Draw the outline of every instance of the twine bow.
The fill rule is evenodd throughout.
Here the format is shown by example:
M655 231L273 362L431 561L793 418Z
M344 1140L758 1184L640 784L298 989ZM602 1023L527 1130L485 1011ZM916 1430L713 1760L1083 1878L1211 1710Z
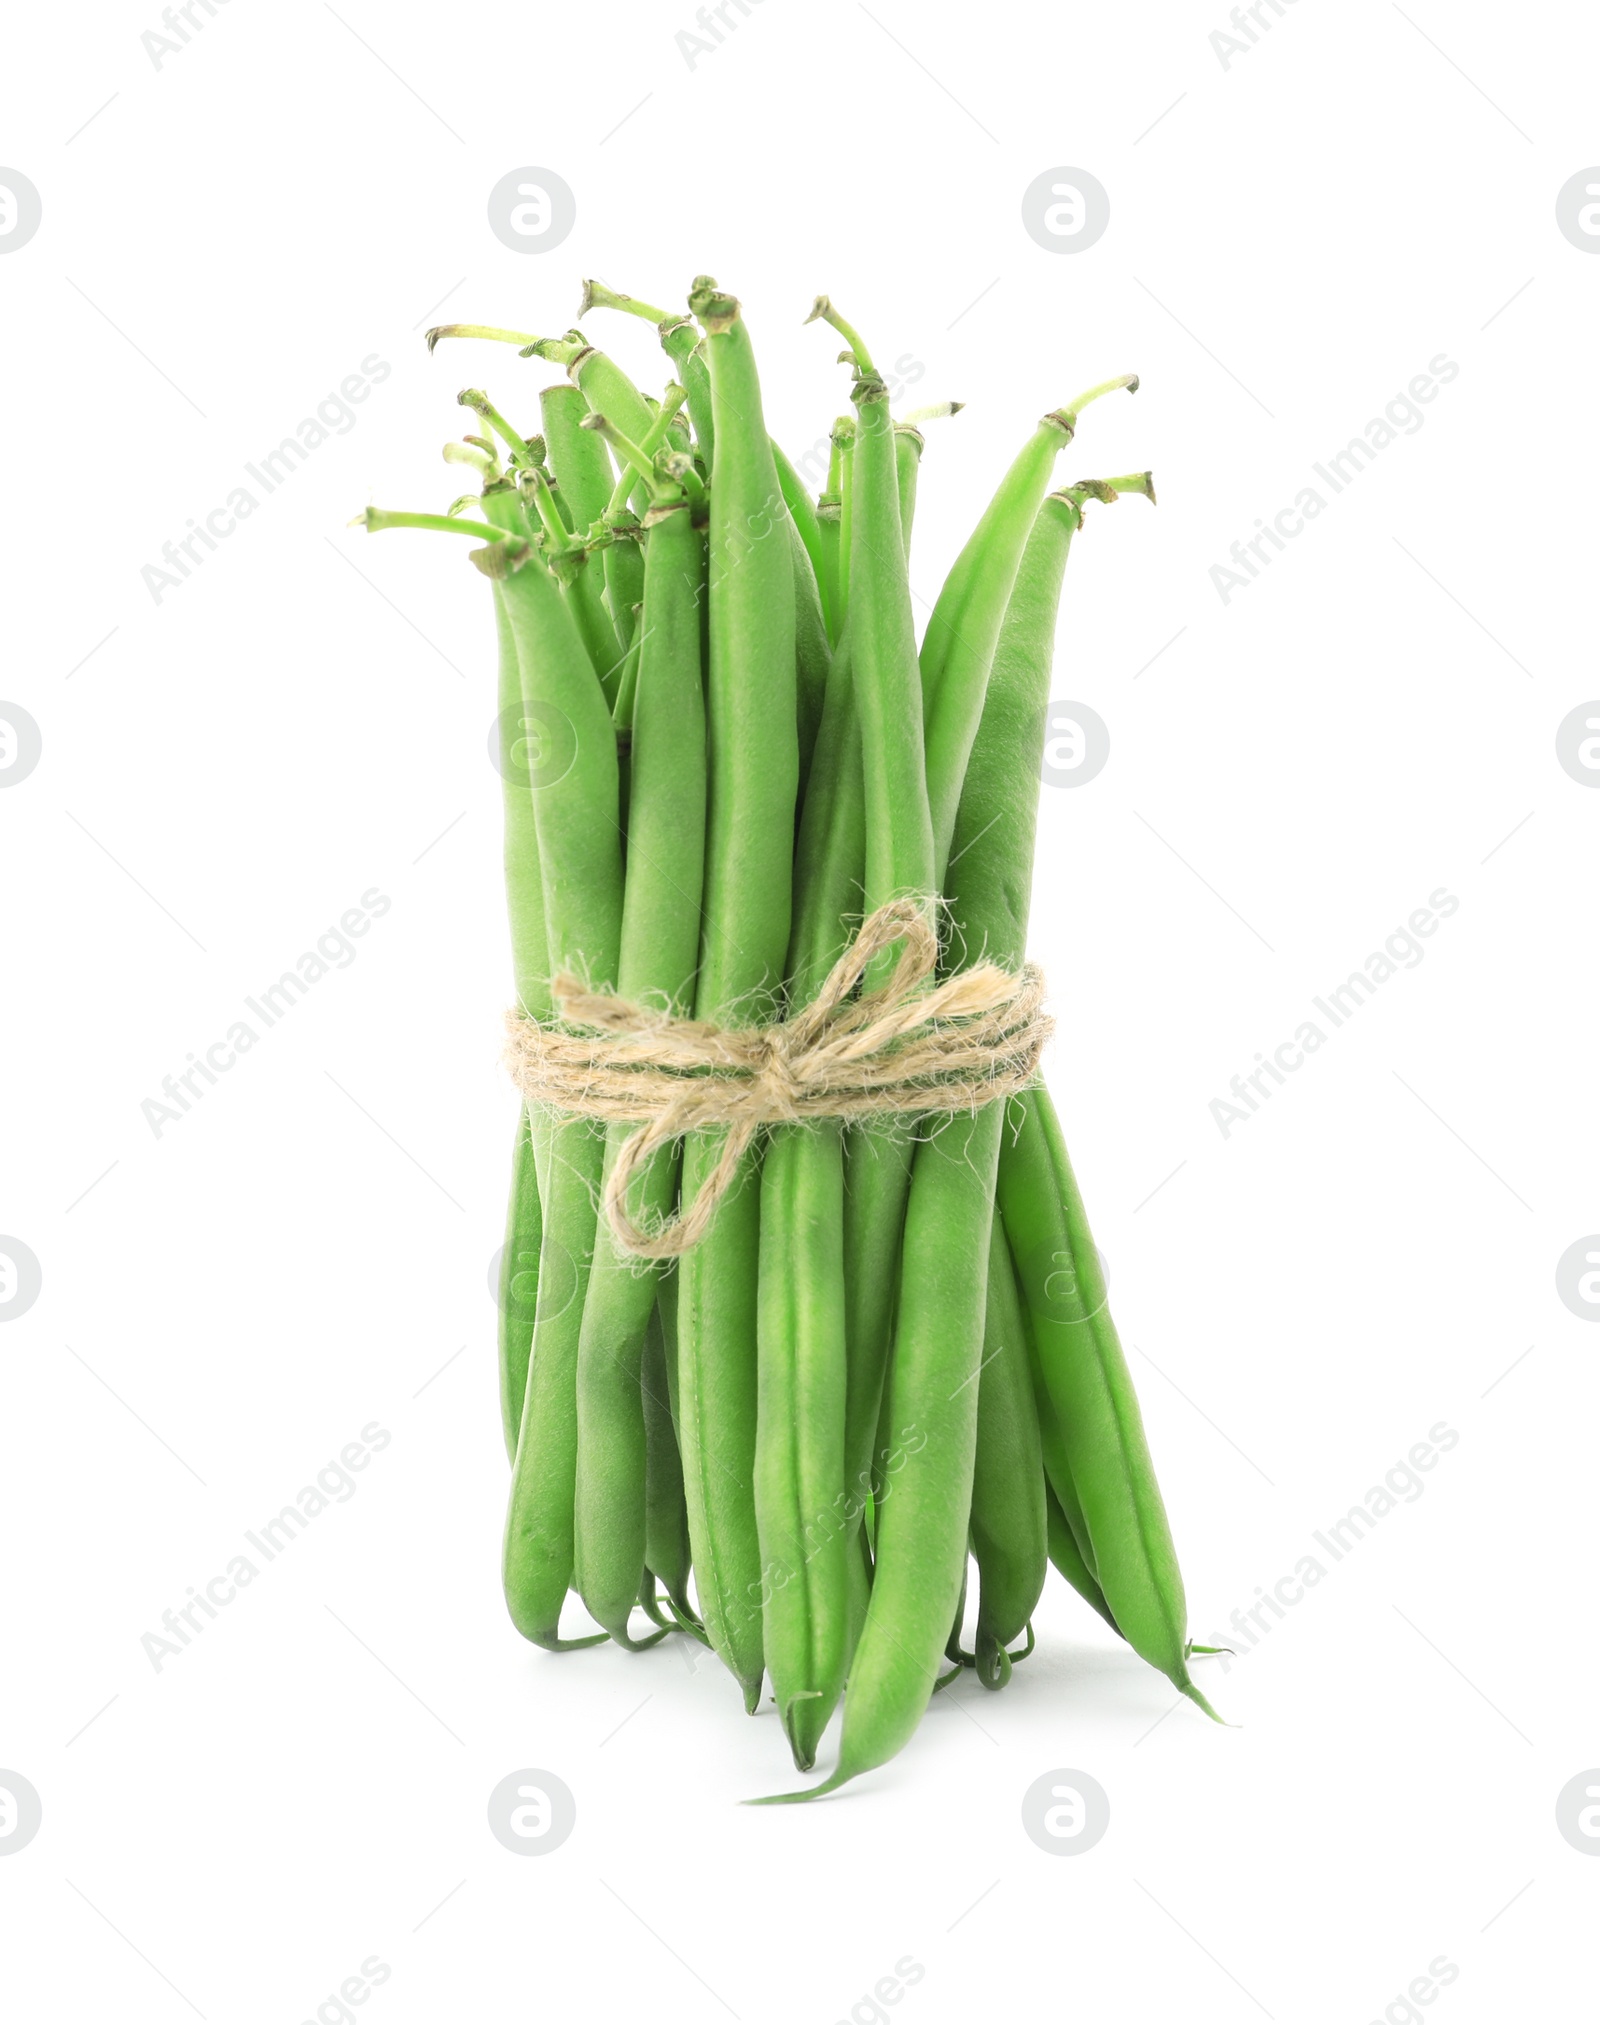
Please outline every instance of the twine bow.
M790 1019L735 1028L684 1018L590 988L566 973L552 981L560 1027L509 1013L505 1062L527 1103L608 1123L643 1121L615 1152L604 1189L603 1211L621 1251L652 1260L677 1257L700 1243L756 1135L764 1127L821 1118L855 1120L970 1110L1032 1085L1052 1023L1043 1010L1043 975L1031 965L1014 975L986 961L929 986L938 962L938 941L925 904L907 898L884 905L869 916L812 1001ZM658 1228L643 1229L627 1211L627 1191L655 1152L694 1131L724 1131L717 1158L691 1202ZM880 988L852 996L874 960L897 941L904 945L893 972Z

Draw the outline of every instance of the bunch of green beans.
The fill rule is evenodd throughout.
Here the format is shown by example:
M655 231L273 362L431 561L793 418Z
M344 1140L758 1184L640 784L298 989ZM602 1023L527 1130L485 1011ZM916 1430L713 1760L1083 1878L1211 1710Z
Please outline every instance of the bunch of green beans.
M526 1638L552 1651L609 1640L638 1651L676 1633L711 1646L755 1713L767 1683L797 1768L809 1771L842 1701L836 1768L795 1800L831 1791L901 1750L934 1692L968 1667L993 1690L1033 1648L1033 1618L1051 1565L1134 1650L1195 1702L1182 1580L1101 1268L1050 1094L1042 1086L953 1115L779 1124L741 1156L704 1237L675 1260L623 1253L598 1204L633 1125L524 1105L517 1116L501 1282L498 1390L512 1472L502 1567L509 1614ZM540 430L524 437L481 390L459 395L481 427L444 451L480 481L443 514L367 511L364 525L464 533L495 605L506 886L517 1012L552 1024L557 975L720 1028L759 1027L804 1010L871 912L899 901L938 932L943 977L979 962L1023 966L1047 705L1065 566L1088 507L1155 493L1148 472L1051 487L1086 405L1138 379L1110 379L1045 416L1005 472L916 637L908 563L926 422L959 403L897 419L867 343L824 296L811 311L843 338L851 412L835 422L818 497L768 435L752 338L737 299L700 275L682 316L588 281L580 313L609 308L653 324L675 378L656 399L577 329L553 338L482 325L444 325L427 336L509 343L567 375L539 393ZM628 1190L634 1223L659 1231L697 1197L725 1147L724 1125L656 1150ZM859 989L876 992L895 969L898 947L868 965ZM599 1629L562 1631L570 1593Z

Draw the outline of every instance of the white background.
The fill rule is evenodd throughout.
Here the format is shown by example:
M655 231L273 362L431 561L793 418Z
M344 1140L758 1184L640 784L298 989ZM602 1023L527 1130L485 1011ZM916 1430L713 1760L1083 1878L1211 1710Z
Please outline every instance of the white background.
M1578 2015L1600 1867L1556 1833L1556 1792L1600 1759L1592 1555L1598 1333L1556 1298L1556 1258L1596 1227L1594 837L1600 797L1556 765L1556 724L1600 691L1593 644L1596 260L1556 230L1557 189L1600 158L1591 9L1297 0L1224 66L1222 4L1025 10L764 0L691 65L674 41L690 9L221 1L158 68L141 45L153 8L24 9L8 25L0 159L43 193L43 228L1 262L5 698L42 727L39 767L0 795L8 972L1 1229L41 1259L43 1294L0 1332L5 1663L0 1760L41 1792L43 1829L0 1866L14 2016L299 2025L373 1954L392 1972L352 2015L382 2021L632 2015L784 2025L976 2015L1336 2022ZM521 1645L498 1601L499 1443L487 1270L499 1238L511 1103L496 1060L505 991L488 597L454 548L344 530L367 500L439 510L460 485L437 459L470 381L528 417L548 370L485 346L426 356L420 330L446 315L563 331L586 273L674 306L703 269L745 300L775 432L798 456L843 404L832 334L800 324L817 288L964 415L929 432L912 574L923 606L1035 415L1107 374L1137 368L1145 389L1086 416L1062 475L1154 466L1162 502L1100 515L1071 560L1055 689L1105 718L1112 758L1094 783L1045 793L1034 936L1062 1021L1050 1071L1111 1275L1203 1638L1274 1583L1438 1421L1460 1443L1253 1651L1202 1678L1236 1728L1209 1726L1051 1579L1036 1652L1000 1697L957 1685L895 1764L815 1809L741 1810L791 1777L777 1722L682 1646L549 1657ZM159 1139L140 1107L372 886L393 900L357 951ZM158 1674L139 1641L372 1420L393 1439L333 1507ZM1441 885L1459 911L1259 1112L1224 1138L1207 1108ZM139 574L371 353L393 372L306 465L159 604ZM1460 376L1256 581L1223 602L1208 574L1441 352ZM1022 1833L1021 1794L1052 1768L1089 1772L1111 1796L1111 1830L1092 1852L1051 1855ZM571 1840L528 1860L490 1838L486 1795L518 1767L554 1771L577 1797ZM1110 230L1077 255L1041 249L1022 229L1021 192L1044 170L1075 165L1110 191ZM577 227L542 256L507 251L485 222L490 185L531 164L571 184ZM667 376L648 326L595 317L593 333L651 386ZM1442 1954L1460 1973L1419 2010L1395 2001ZM925 1972L890 2008L869 1995L909 1955Z

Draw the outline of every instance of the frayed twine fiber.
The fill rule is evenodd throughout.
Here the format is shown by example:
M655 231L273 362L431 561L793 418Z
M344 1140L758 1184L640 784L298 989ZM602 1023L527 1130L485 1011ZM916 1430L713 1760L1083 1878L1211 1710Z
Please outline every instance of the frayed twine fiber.
M761 1128L827 1117L846 1121L971 1110L1033 1085L1052 1023L1043 1010L1043 977L1032 965L1016 975L984 962L930 986L939 946L926 904L905 898L870 914L812 1002L791 1018L764 1025L727 1027L680 1017L589 988L569 974L555 977L552 991L563 1028L508 1013L506 1063L527 1103L608 1123L643 1121L616 1151L603 1193L603 1212L620 1251L648 1259L676 1258L700 1242ZM627 1192L639 1169L661 1148L694 1131L725 1131L715 1164L691 1202L659 1228L641 1229L627 1211ZM904 947L884 986L852 997L873 960L899 940Z

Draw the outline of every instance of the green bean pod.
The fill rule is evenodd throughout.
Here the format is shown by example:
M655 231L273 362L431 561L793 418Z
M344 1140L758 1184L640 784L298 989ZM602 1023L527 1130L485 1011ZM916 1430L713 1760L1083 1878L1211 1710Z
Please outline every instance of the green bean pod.
M911 424L896 423L894 440L900 525L903 548L908 561L911 541L922 452L925 446L925 439L920 431Z
M603 442L580 426L589 406L579 388L569 381L555 383L540 392L541 422L549 466L556 480L557 496L574 532L581 538L606 513L614 483L610 457Z
M935 1687L965 1574L972 1490L986 1274L973 1265L987 1256L1003 1105L992 1104L952 1118L918 1147L906 1216L899 1313L888 1385L890 1421L898 1446L885 1456L872 1589L864 1625L850 1668L838 1765L828 1780L804 1793L772 1796L782 1800L817 1798L889 1759L909 1740Z
M682 1466L671 1408L675 1379L669 1376L667 1330L659 1300L647 1327L641 1376L646 1443L646 1500L645 1565L651 1579L661 1582L679 1616L694 1615L689 1592L691 1560ZM669 1351L675 1358L675 1341Z
M829 638L812 561L796 522L786 513L786 532L791 554L795 607L795 641L798 755L802 783L808 774L822 714L831 655Z
M536 1312L539 1261L543 1224L537 1165L527 1108L519 1104L504 1238L497 1284L498 1377L502 1424L508 1459L514 1459L521 1424Z
M795 673L793 569L750 339L735 299L700 279L689 302L704 327L715 419L710 516L707 702L709 773L704 912L696 1012L722 1024L760 1021L782 983L790 928L792 859L799 765ZM754 1513L760 1197L752 1154L702 1242L682 1258L679 1297L680 1429L698 1598L708 1634L755 1709L763 1670L760 1549ZM683 1199L692 1200L718 1156L719 1133L693 1134L683 1160Z
M1097 1579L1117 1625L1137 1651L1210 1714L1209 1706L1188 1677L1186 1615L1182 1581L1130 1377L1107 1306L1101 1268L1049 1094L1037 1089L1018 1098L1000 1161L999 1200L1032 1327L1032 1339L1086 1533L1082 1558ZM956 824L960 891L952 897L953 945L971 957L980 949L1008 967L1021 960L1031 879L1038 779L1062 574L1086 497L1152 491L1147 473L1097 487L1077 487L1043 502L1005 618ZM1058 1475L1056 1487L1066 1509L1068 1486Z
M1025 1629L1042 1593L1049 1564L1042 1459L1025 1321L1004 1231L997 1214L993 1218L989 1257L984 1347L979 1394L971 1521L973 1552L978 1565L979 1599L974 1649L978 1676L985 1686L998 1689L1010 1675L1011 1658L1007 1648Z
M926 627L920 656L924 693L928 790L934 834L936 870L943 879L969 758L984 705L995 648L1022 556L1059 450L1074 436L1078 413L1089 402L1120 387L1137 390L1137 377L1129 376L1094 387L1065 408L1046 415L1011 466L948 575Z
M550 971L570 970L598 984L615 982L621 931L622 887L616 740L605 701L568 606L544 562L534 555L498 580L516 646L526 715L541 732L544 759L531 772ZM508 1608L519 1630L534 1642L558 1650L560 1610L573 1574L577 1424L576 1375L578 1339L595 1232L595 1204L605 1139L589 1122L537 1116L533 1128L544 1212L538 1306L505 1534L504 1579ZM548 985L524 1003L534 1016L549 1016Z
M707 472L713 467L715 426L709 374L700 346L699 332L688 317L666 317L658 325L658 336L686 391L688 409L696 448Z
M934 850L924 772L922 694L902 521L897 439L886 388L857 334L821 297L814 312L838 327L851 346L858 374L851 392L857 418L847 468L850 628L856 713L860 721L866 829L864 910L869 913L890 900L909 897L927 904L935 889ZM862 1448L878 1414L915 1143L903 1125L867 1125L850 1136L844 1239L850 1320L846 1466L852 1473L863 1467ZM868 988L884 983L896 957L887 951L864 981Z
M999 1181L1000 1200L1016 1258L1045 1383L1060 1426L1072 1480L1080 1499L1098 1580L1117 1627L1135 1650L1208 1714L1216 1714L1188 1675L1186 1608L1182 1578L1130 1374L1107 1305L1103 1273L1052 1105L1043 1091L1033 1091L1018 1100L1028 1113L1024 1128L1006 1148Z
M825 600L820 597L824 568L821 552L821 537L818 529L817 510L799 474L775 440L771 447L780 489L811 563L829 639L834 637Z
M807 1770L838 1696L850 1650L865 1614L867 1571L854 1538L865 1489L845 1483L846 1317L841 1238L843 1155L839 1125L822 1119L814 1127L775 1130L762 1166L756 1517L761 1546L765 1653L779 1708L797 1765ZM865 849L859 724L854 711L848 638L831 660L819 732L797 832L789 992L796 1006L809 1002L848 939L848 918L858 908Z
M632 381L608 355L585 343L567 365L569 378L580 390L590 412L604 415L626 435L638 442L649 432L652 416L646 401Z
M502 779L504 872L517 1004L541 994L546 971L544 902L526 747L529 726L523 714L520 668L504 599L496 585L494 595L499 658L497 706L497 760ZM503 1431L509 1457L514 1455L521 1421L534 1321L542 1220L537 1170L526 1109L519 1104L497 1298L497 1359ZM492 523L526 535L526 521L513 492L502 487L485 502Z
M1030 1322L1028 1330L1028 1344L1045 1479L1069 1527L1078 1557L1089 1579L1099 1585L1094 1568L1093 1547L1071 1472L1069 1454L1039 1360Z
M715 428L709 375L696 326L690 318L664 311L631 295L614 291L594 279L585 280L579 318L595 307L612 308L654 323L659 341L677 369L677 375L685 387L694 433L706 470L711 470ZM700 280L713 287L706 276Z
M625 650L633 643L636 610L643 600L645 560L638 517L625 509L605 516L605 525L610 537L600 549L606 603L619 642Z
M755 1508L761 1557L765 1662L798 1770L810 1770L820 1738L844 1686L851 1618L850 1553L855 1549L844 1484L845 1380L845 1310L842 1238L843 1163L839 1122L823 1118L812 1127L785 1126L774 1131L762 1165L758 1329L758 1415L755 1457Z
M1118 1628L1100 1586L1084 1561L1076 1539L1062 1506L1047 1477L1044 1486L1049 1561L1070 1585L1104 1620L1115 1632Z
M662 1003L682 1013L691 1004L699 936L706 796L705 730L700 645L700 607L705 585L705 542L682 495L654 506L649 516L643 621L632 719L628 853L617 986L625 998ZM579 1590L592 1616L622 1644L631 1644L627 1624L647 1559L647 1435L640 1366L661 1271L620 1255L602 1233L588 1279L578 1357L578 1439L576 1485L576 1567ZM648 1222L669 1213L677 1191L676 1149L663 1148L648 1165L629 1206ZM608 1135L606 1171L634 1128L618 1124Z

